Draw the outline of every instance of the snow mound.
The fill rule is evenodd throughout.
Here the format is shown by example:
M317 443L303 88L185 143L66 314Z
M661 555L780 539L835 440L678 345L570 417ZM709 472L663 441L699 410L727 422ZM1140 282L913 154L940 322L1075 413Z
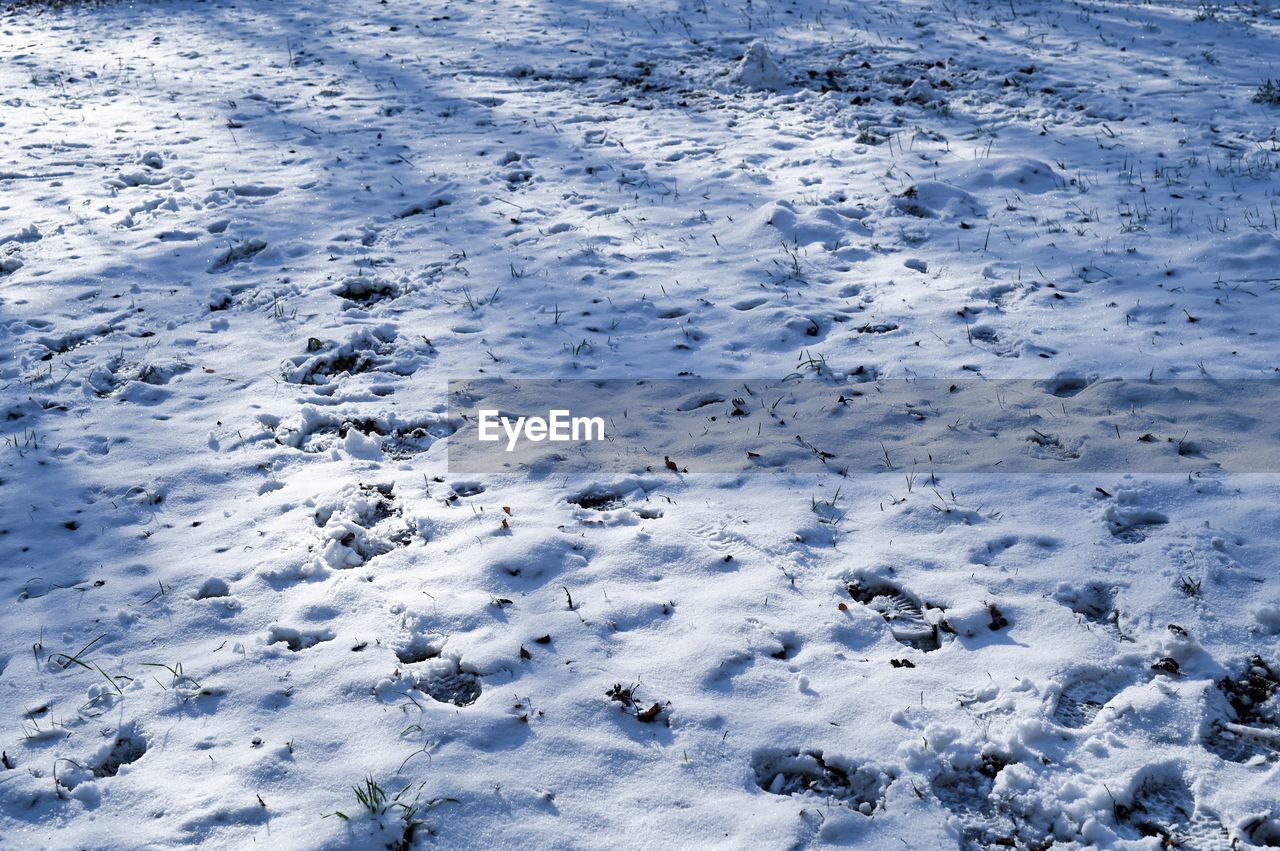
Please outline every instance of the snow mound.
M731 76L731 82L754 89L775 90L786 86L790 80L789 76L772 56L763 42L758 40L751 44Z
M1021 193L1040 194L1062 188L1066 182L1055 173L1052 167L1038 160L1024 157L1006 157L985 160L964 172L963 178L970 187L978 189L994 188L1015 190Z

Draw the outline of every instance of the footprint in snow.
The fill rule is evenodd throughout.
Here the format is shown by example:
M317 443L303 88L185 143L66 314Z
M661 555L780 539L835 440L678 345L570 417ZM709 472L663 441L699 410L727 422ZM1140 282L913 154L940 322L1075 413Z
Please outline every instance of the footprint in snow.
M595 483L566 498L566 502L578 507L574 516L584 525L612 525L616 523L633 522L637 519L648 520L663 518L665 511L650 502L644 485L633 480L614 485ZM629 497L634 504L629 505Z
M1099 582L1088 583L1082 586L1073 586L1065 582L1060 584L1053 596L1054 600L1068 607L1073 612L1091 623L1099 625L1120 639L1126 639L1119 625L1119 612L1116 607L1115 600L1118 588Z
M935 796L952 815L952 826L956 832L959 848L966 850L1005 847L1027 847L1027 843L1018 837L1018 823L993 794L996 780L999 774L1010 762L1002 755L991 753L970 760L949 763L932 780L931 787Z
M414 688L437 702L448 703L461 707L473 704L480 697L482 689L478 675L463 668L459 659L454 657L429 659L414 675Z
M1221 697L1219 716L1208 723L1204 736L1204 748L1228 761L1243 763L1259 760L1269 762L1280 760L1280 674L1258 655L1254 655L1239 675L1222 677L1216 685Z
M434 348L427 341L419 344L400 341L394 327L388 325L359 329L346 343L337 344L312 337L306 341L307 354L295 356L288 361L284 370L284 378L291 383L306 385L327 386L342 378L373 371L403 376L411 375L416 371L420 356L434 354Z
M904 645L927 652L939 649L938 626L927 619L924 612L931 608L936 608L923 603L913 594L886 580L861 578L847 584L846 591L852 599L880 613L888 624L893 637Z
M298 652L315 646L320 643L330 641L336 636L330 629L308 630L303 630L276 625L269 628L266 643L270 645L284 643L290 652Z
M219 255L210 265L207 270L209 273L216 274L223 273L235 266L252 258L267 248L267 243L261 239L250 238L228 249Z
M416 527L403 518L403 510L391 484L362 484L347 486L316 509L314 519L321 532L322 560L332 568L339 569L359 566L377 557L409 544L417 531Z
M363 416L326 413L313 408L304 408L301 416L284 421L271 417L259 417L260 421L272 432L276 444L293 448L306 453L321 453L342 447L350 454L364 456L380 454L391 459L409 458L426 451L437 440L450 435L456 430L445 418L430 416L409 420L381 413Z
M1152 527L1168 523L1168 516L1143 504L1144 495L1137 492L1121 490L1114 495L1114 500L1104 512L1103 519L1113 537L1125 543L1138 543L1146 539Z
M797 750L761 749L753 756L752 765L756 785L767 793L778 795L811 795L826 801L837 801L867 816L885 808L885 792L898 775L895 771L871 765L860 765L842 757L826 757L821 749Z
M1066 682L1059 694L1051 715L1053 721L1060 726L1070 729L1082 729L1092 724L1103 707L1124 690L1138 681L1131 672L1119 670L1090 669L1077 674Z
M402 294L401 288L396 284L379 275L350 275L333 285L330 290L336 296L349 303L363 307L369 307L379 302L395 299Z
M98 779L117 776L122 766L133 764L147 753L147 742L137 722L127 722L116 729L108 742L102 746L94 756L83 763L77 763L65 760L71 766L61 768L56 775L56 784L72 790L82 783Z
M1140 783L1129 804L1117 804L1116 809L1117 825L1138 837L1155 837L1163 847L1193 849L1197 851L1226 851L1231 845L1229 834L1218 817L1199 808L1194 795L1181 775L1169 769L1155 771Z

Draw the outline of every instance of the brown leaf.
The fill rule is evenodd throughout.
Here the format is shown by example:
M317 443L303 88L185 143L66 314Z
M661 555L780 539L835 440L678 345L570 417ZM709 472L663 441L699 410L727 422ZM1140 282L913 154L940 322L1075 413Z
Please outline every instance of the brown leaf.
M636 719L646 723L653 722L657 717L661 710L660 704L655 703L647 709L637 712Z

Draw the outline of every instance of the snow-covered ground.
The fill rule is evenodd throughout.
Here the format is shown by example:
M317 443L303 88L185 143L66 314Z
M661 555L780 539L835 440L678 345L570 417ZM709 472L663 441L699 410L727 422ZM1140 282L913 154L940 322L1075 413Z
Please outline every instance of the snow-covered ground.
M0 746L0 847L597 847L609 845L1222 848L1280 844L1280 487L1274 466L1217 468L1190 423L1149 436L1174 471L1092 463L1089 441L1065 445L1047 426L995 433L1011 456L1062 461L1061 472L956 473L868 457L853 471L806 447L792 463L709 470L661 451L620 471L500 466L450 474L449 380L487 378L780 379L794 373L834 394L903 379L1037 379L1064 407L1107 390L1097 379L1277 381L1280 201L1280 11L1271 0L1228 3L1015 0L380 2L19 3L0 18ZM1263 457L1277 428L1241 418Z

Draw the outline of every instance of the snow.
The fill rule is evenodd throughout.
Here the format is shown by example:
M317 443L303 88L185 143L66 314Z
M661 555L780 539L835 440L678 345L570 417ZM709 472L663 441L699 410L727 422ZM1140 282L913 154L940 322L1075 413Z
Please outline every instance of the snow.
M752 89L778 89L787 85L789 78L787 74L770 54L765 43L761 41L755 41L749 47L729 78L732 83Z
M1256 94L1273 77L1280 18L1268 3L980 2L437 2L16 3L0 19L0 410L0 751L0 845L7 847L585 847L629 841L741 847L1122 847L1274 845L1280 835L1280 598L1272 389L1279 271L1277 106ZM494 379L541 393L537 379L685 380L694 390L645 425L648 444L467 464L456 392L491 393ZM978 430L935 418L927 431L886 415L854 446L747 444L726 431L731 386L798 376L813 401L848 392L922 394L934 378L990 420L983 467L947 466ZM1122 415L1164 387L1187 403L1176 417L1107 444L1073 417ZM715 414L717 444L697 443L686 424ZM1034 405L1003 394L1016 380L1048 400ZM542 411L596 386L577 380ZM937 470L915 459L938 445Z

